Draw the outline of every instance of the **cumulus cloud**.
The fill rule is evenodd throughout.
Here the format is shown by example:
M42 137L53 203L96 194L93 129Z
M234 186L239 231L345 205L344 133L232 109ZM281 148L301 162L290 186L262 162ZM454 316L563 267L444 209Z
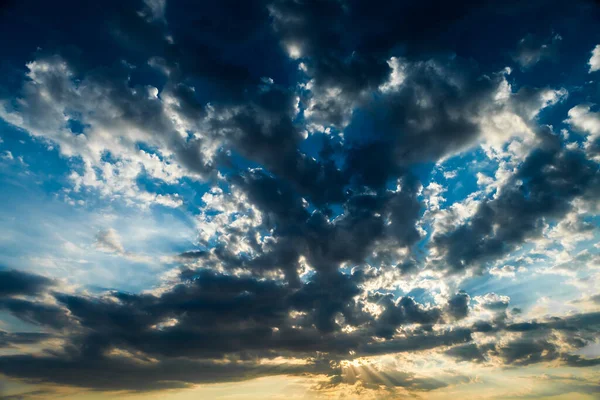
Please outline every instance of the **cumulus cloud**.
M578 151L565 150L557 146L556 137L547 135L547 142L541 147L533 151L507 183L497 197L479 204L477 211L471 220L451 232L438 236L434 240L438 252L444 255L444 260L449 263L452 269L459 270L504 254L527 238L541 236L544 218L562 219L571 209L571 201L595 189L598 183L597 166ZM472 241L473 236L481 239Z
M28 63L28 81L24 82L20 100L15 107L5 102L0 108L2 118L38 137L49 140L59 146L61 153L67 157L82 157L83 167L70 173L75 192L85 188L97 189L101 194L110 198L121 197L143 204L157 203L173 207L182 204L170 196L153 194L144 191L136 185L135 179L143 173L167 183L176 183L183 175L182 165L193 168L195 173L208 173L202 162L192 165L189 161L192 151L196 152L196 158L200 161L202 149L198 141L191 140L187 145L179 132L187 127L179 123L176 114L169 114L167 103L152 94L155 87L128 87L127 66L115 66L112 71L98 71L89 75L81 82L76 81L76 71L61 57L53 56ZM160 149L158 154L149 153L139 147L140 142ZM179 163L173 162L173 157L182 157Z
M580 348L591 341L600 326L597 312L541 321L510 323L497 319L487 330L480 327L432 331L430 327L443 322L445 310L418 304L409 296L393 302L391 296L375 295L366 300L380 305L384 310L376 316L359 313L361 307L351 299L361 278L357 275L349 278L338 276L338 294L334 297L322 291L327 282L313 281L298 291L274 280L261 280L217 274L204 270L182 274L183 281L158 294L133 294L112 291L100 298L78 295L55 293L59 307L25 302L1 303L21 319L71 333L68 346L50 356L0 356L0 370L6 375L103 390L143 390L185 386L195 383L239 379L279 373L294 374L315 373L341 374L337 368L314 359L301 364L281 364L279 370L251 360L269 358L272 351L295 358L305 358L317 351L329 354L329 359L348 359L350 353L357 357L392 353L422 351L453 346L444 354L465 361L484 362L496 354L508 365L522 365L551 360L562 360L569 365L595 365L595 360L572 356L569 350ZM514 340L498 346L476 345L472 334L476 332L539 332L538 338ZM473 298L476 303L491 311L506 310L508 298L494 294ZM460 292L449 302L451 318L465 318L469 295ZM33 336L9 334L3 336L7 343L36 343L49 337L43 335ZM394 334L395 330L407 324L421 325L422 329L408 336ZM549 341L552 331L568 333L560 343ZM339 317L354 330L339 329ZM231 357L241 352L249 356L246 361ZM94 379L98 370L112 379ZM183 369L176 368L184 354L187 360ZM126 380L121 379L125 366L130 372ZM340 294L340 288L347 288L348 295ZM374 340L382 336L389 340Z
M592 111L592 105L581 104L571 108L568 112L569 118L565 121L576 129L589 134L593 137L600 136L600 113Z
M598 45L592 50L591 55L592 53L590 60L588 61L589 67L589 72L591 73L596 71L600 69L600 45Z

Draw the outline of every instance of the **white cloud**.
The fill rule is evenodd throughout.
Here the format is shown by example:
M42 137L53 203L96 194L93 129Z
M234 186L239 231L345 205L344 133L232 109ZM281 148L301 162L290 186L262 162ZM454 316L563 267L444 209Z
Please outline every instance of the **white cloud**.
M463 200L453 203L452 205L433 214L433 230L432 239L438 235L442 235L452 230L457 226L463 223L475 214L480 202L480 192L474 192Z
M589 152L589 150L593 148L595 140L600 136L600 112L595 112L591 110L592 104L581 104L569 109L568 114L569 118L564 121L572 126L571 127L578 131L588 134L588 136L584 144L584 149ZM589 157L597 161L600 161L600 157L592 151Z
M494 183L494 179L480 172L477 172L476 176L477 178L477 185L480 186L486 186L490 185Z
M439 211L441 206L446 200L443 195L447 190L447 188L436 182L431 182L427 187L423 189L423 194L425 197L425 202L428 211L432 212Z
M505 295L499 295L493 292L480 296L475 296L474 295L473 300L479 304L484 305L498 303L510 304L510 297Z
M592 55L588 63L590 67L589 72L591 73L600 70L600 45L596 45L594 49L593 49L591 53Z
M494 267L489 270L489 273L500 278L515 278L516 268L510 265L506 265L502 267Z
M109 229L98 232L94 244L97 249L107 253L111 253L117 255L134 262L150 263L154 260L150 257L128 251L126 251L124 246L123 246L121 238L116 230L110 227Z
M104 231L99 232L96 236L95 246L100 250L111 253L125 253L125 250L121 242L121 239L115 229L110 228Z
M199 127L177 110L181 106L167 84L161 95L155 87L131 87L124 75L124 81L99 79L93 74L78 80L70 67L62 58L55 56L33 61L27 64L29 80L24 82L20 97L13 106L9 103L0 103L0 118L28 132L33 136L57 145L61 154L66 157L78 157L84 162L81 169L72 171L70 175L75 192L85 189L97 190L101 196L112 200L121 199L130 204L135 204L145 207L157 203L169 207L176 207L182 204L180 199L170 196L148 193L137 186L137 178L142 174L169 184L177 183L183 176L199 178L200 174L182 166L178 155L183 149L187 158L193 157L199 160L210 160L216 147L205 140L201 146L189 148L190 132L198 132ZM73 121L84 128L74 133L70 127ZM153 152L139 149L140 142L146 144Z
M388 81L379 87L379 91L385 92L397 90L399 86L403 83L406 78L405 67L406 69L405 63L400 59L395 57L391 57L387 62L392 71L389 76Z
M591 104L582 104L574 107L569 110L568 113L569 118L565 122L569 123L574 128L578 130L589 134L595 137L600 135L600 112L591 112Z
M443 174L444 178L449 180L454 178L458 175L458 171L454 170L455 171L444 171Z
M262 222L262 213L248 201L247 195L236 187L232 187L230 193L224 193L222 189L215 187L201 197L205 205L198 218L197 227L199 231L199 238L201 243L208 243L213 240L221 243L230 251L235 254L243 252L250 254L255 253L250 243L254 241L263 244L268 237L255 236L255 230ZM240 234L233 241L230 233L232 227Z
M149 22L157 20L163 20L164 22L166 5L166 0L144 0L144 4L146 5L147 9L142 11L141 15L146 18Z

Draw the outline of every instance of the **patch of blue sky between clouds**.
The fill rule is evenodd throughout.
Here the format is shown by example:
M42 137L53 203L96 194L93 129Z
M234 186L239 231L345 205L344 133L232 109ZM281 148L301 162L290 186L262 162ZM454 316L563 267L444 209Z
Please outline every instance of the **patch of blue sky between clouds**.
M0 212L0 265L64 279L70 283L86 287L109 288L133 291L140 291L159 284L161 275L168 267L168 257L188 249L194 241L196 225L191 216L177 209L158 205L143 209L99 196L92 190L83 190L77 193L71 191L72 186L69 177L74 161L60 156L52 144L31 138L25 133L2 122L0 152L11 155L0 160L0 189L3 206ZM96 245L98 233L112 228L119 234L124 253L103 251ZM188 193L198 193L202 187L187 188ZM167 189L159 185L156 193L167 193ZM184 184L180 189L185 192Z

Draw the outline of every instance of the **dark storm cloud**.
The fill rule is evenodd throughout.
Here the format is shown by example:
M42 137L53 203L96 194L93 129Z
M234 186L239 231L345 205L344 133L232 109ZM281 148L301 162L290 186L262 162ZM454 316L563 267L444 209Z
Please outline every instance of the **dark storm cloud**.
M364 91L376 89L386 78L390 71L385 58L378 55L366 53L354 53L350 43L344 43L346 34L345 25L346 12L344 2L330 1L319 3L311 2L276 1L269 5L269 9L274 19L274 28L281 38L283 46L289 50L296 49L302 57L308 57L308 75L315 80L312 99L315 103L312 109L312 120L319 124L343 126L348 117L348 108L352 108L354 102L358 101ZM326 95L329 89L340 90L339 95L332 97Z
M360 290L357 286L357 282L360 278L359 273L350 277L337 273L318 273L313 280L305 285L293 295L291 300L294 307L301 311L307 311L311 313L313 322L318 329L323 332L331 332L342 328L335 322L335 317L337 313L341 313L349 325L359 325L362 314L356 311L360 309L352 298L360 294Z
M293 188L319 205L331 202L341 202L344 197L342 190L347 180L322 150L322 159L316 160L300 152L299 147L303 137L298 126L294 125L296 99L293 92L271 84L261 89L242 106L234 108L233 115L227 118L218 117L214 122L210 121L218 135L222 135L230 146L243 156L262 165L274 174L290 183ZM229 115L233 112L226 107L222 112ZM325 138L325 146L329 146Z
M193 361L183 358L157 362L142 362L124 357L91 359L79 357L63 357L20 355L0 357L0 369L6 376L30 379L40 382L55 383L102 390L119 390L148 391L172 388L183 388L202 383L229 382L258 378L262 376L283 374L292 375L300 375L308 372L319 373L328 373L329 369L318 364L312 366L282 365L277 366L261 365L250 362L233 362L229 363L205 361Z
M58 307L40 302L9 298L7 299L0 299L0 310L5 310L22 320L34 324L48 327L60 330L70 325L69 319L63 310Z
M473 332L482 332L486 333L495 331L495 327L489 322L485 321L477 321L477 322L473 324L472 328Z
M105 390L113 389L150 390L172 387L183 387L193 383L239 380L274 374L340 373L327 365L312 360L306 365L267 366L257 363L257 358L284 355L315 358L316 352L327 353L332 360L346 355L353 349L362 354L376 354L389 351L380 344L369 345L370 335L361 328L355 333L341 333L333 316L340 315L349 324L359 327L374 317L361 314L352 297L358 293L355 281L360 282L360 276L349 277L341 275L319 276L296 290L275 281L267 281L216 274L209 271L197 271L194 275L187 273L187 281L159 295L138 295L115 292L104 298L97 298L58 294L57 298L77 323L70 326L74 331L63 350L48 350L50 355L0 357L0 372L10 376ZM468 332L438 336L431 333L389 343L396 351L420 350L470 339ZM400 302L407 323L432 324L439 318L440 310L424 310L410 298ZM212 362L233 354L242 360L227 364ZM7 342L27 339L27 344L38 338L20 338L15 334L8 334ZM114 349L124 350L130 355L110 355ZM199 361L180 361L182 356L195 358ZM301 317L291 317L291 310L303 313ZM41 321L50 327L53 322ZM176 324L167 323L175 318ZM149 361L152 356L159 361Z
M548 338L553 331L564 331L566 343L579 349L592 340L600 329L598 313L583 314L524 324L501 324L489 329L452 328L436 332L430 328L444 319L447 311L449 319L460 317L469 296L461 291L454 298L460 311L421 305L408 296L394 303L391 296L381 295L366 299L383 307L383 312L376 317L361 311L365 304L355 298L365 276L360 270L351 275L317 273L311 280L296 288L278 281L218 274L208 270L183 272L184 281L159 294L135 294L112 292L102 297L88 297L66 294L54 295L64 309L21 301L6 303L17 316L27 321L70 333L62 349L47 350L45 355L33 356L28 355L0 357L0 372L9 376L104 390L151 390L186 386L196 383L238 380L276 374L325 373L335 377L340 371L326 363L319 362L318 353L332 360L451 347L445 354L463 361L484 362L489 354L499 356L508 365L520 365L555 360L582 367L596 365L595 360L572 356L562 352ZM504 331L536 331L536 335L506 343L499 347L473 345L473 332L490 333ZM5 346L37 343L53 336L45 334L4 333L1 341ZM308 359L307 364L270 366L261 364L257 360L284 355ZM395 336L394 330L405 325L421 326L409 335ZM356 328L349 334L340 330L340 322ZM375 335L388 340L374 340ZM232 360L227 363L212 360Z
M600 365L600 358L586 358L579 355L562 353L557 345L552 341L553 337L545 337L538 339L523 338L515 340L497 348L496 354L500 356L504 364L518 366L527 365L555 360L559 360L566 365L572 367L588 367ZM584 341L576 345L577 348L583 347Z
M564 317L553 317L543 320L532 319L527 321L517 322L512 321L507 313L501 312L493 321L478 321L470 328L475 332L480 332L486 334L495 334L501 332L507 332L521 334L524 340L547 340L557 332L561 332L563 340L571 346L578 348L584 347L588 343L594 342L595 338L600 330L600 313L596 312L576 314Z
M310 59L325 59L329 56L344 59L352 53L386 56L390 50L397 49L412 55L448 50L474 50L474 43L466 39L475 31L483 35L489 35L494 28L485 23L495 20L500 24L515 20L524 15L538 15L540 25L549 19L556 18L563 12L577 7L560 6L560 2L532 2L525 5L516 1L504 2L502 8L490 1L478 2L471 1L450 3L436 0L391 3L381 0L368 2L358 1L310 1L302 2L282 0L270 2L269 8L275 19L275 24L284 44L296 44L301 50L300 54ZM506 29L505 33L514 36L520 34ZM583 2L580 7L591 9ZM540 13L540 5L544 6L544 13ZM462 38L465 42L462 47L459 42ZM334 77L339 73L327 75Z
M16 297L28 296L35 297L49 292L56 285L53 280L37 275L15 270L0 271L0 310L5 311L26 322L54 329L62 329L70 325L68 318L63 310L54 305L44 303L40 301L23 299ZM10 337L10 336L4 336L5 339Z
M444 353L460 361L468 361L481 362L485 361L484 353L482 353L477 345L470 343L472 344L461 345L453 347Z
M559 355L557 346L545 340L538 340L523 339L512 341L499 349L499 353L505 363L517 365L527 365L556 359Z
M456 319L460 319L464 318L468 315L469 311L470 296L464 291L460 291L453 296L452 296L448 302L449 314Z
M504 365L511 366L521 366L557 360L566 365L576 367L582 367L598 365L598 358L587 358L564 351L565 346L575 351L595 342L600 329L600 313L583 313L561 318L555 317L540 321L535 320L515 323L505 323L506 316L493 322L493 324L481 321L475 324L472 328L473 332L479 332L483 334L502 334L506 332L517 333L521 335L504 342L495 344L491 343L485 345L472 343L453 347L444 352L449 356L462 361L486 362L490 356L499 357Z
M5 270L0 272L0 297L4 297L18 295L34 296L44 292L54 284L50 279L41 276L15 270Z
M139 77L149 73L143 66L151 57L160 57L166 60L168 65L178 67L183 77L196 80L203 88L204 103L209 99L239 99L247 85L254 83L262 76L285 77L285 57L278 47L270 25L265 1L207 1L199 8L196 2L184 0L172 5L167 0L165 11L166 24L159 20L149 21L146 17L148 8L143 0L105 1L101 4L85 5L77 1L61 0L53 3L40 3L33 7L23 3L16 2L1 15L7 30L28 32L20 40L26 50L14 48L9 42L5 44L9 54L28 57L39 45L44 52L74 55L82 69L114 63L124 59L139 67Z
M493 78L480 76L476 66L469 62L458 59L443 60L407 64L402 72L405 74L404 83L398 88L379 96L358 113L348 128L350 132L354 130L367 129L389 149L387 153L379 154L379 158L388 156L395 164L406 165L416 161L434 161L444 155L461 149L474 141L481 132L477 120L484 112L493 112L493 99L502 77L498 76ZM385 178L386 171L378 171L378 176Z
M568 6L560 1L545 2L537 1L525 4L517 1L504 2L501 6L490 1L478 2L469 1L453 2L431 0L420 2L350 1L301 2L282 0L271 2L268 7L274 20L274 27L284 47L289 51L294 49L306 67L307 77L312 78L313 90L306 102L311 104L311 121L324 125L344 126L348 121L353 108L387 80L390 70L386 62L392 55L413 59L426 58L441 54L457 54L462 57L490 58L490 50L475 38L489 37L496 47L494 60L497 64L527 32L504 27L519 27L523 20L529 21L527 25L540 31L570 15L578 15L595 11L593 5L586 1L576 2ZM495 27L503 27L503 35L498 35Z
M276 240L260 248L256 247L257 255L248 260L241 260L222 248L214 253L226 267L236 268L245 267L254 272L267 271L275 269L282 270L290 282L297 286L298 258L303 255L310 265L319 273L334 275L340 263L347 262L361 264L375 246L410 246L420 238L416 225L420 210L414 179L406 178L400 191L383 190L378 193L354 194L351 190L346 193L347 198L343 206L343 213L332 221L328 217L328 210L309 212L293 185L288 182L269 175L262 171L249 171L239 176L232 178L232 182L247 194L249 202L256 206L262 213L262 224L256 231L270 231Z
M12 347L16 345L36 344L53 337L52 335L46 333L28 332L19 332L11 333L3 331L0 331L0 348Z
M501 93L501 88L508 84L504 73L484 74L474 61L457 57L438 57L424 61L410 62L403 59L394 59L396 72L401 81L373 94L356 106L344 133L346 144L344 171L348 182L376 189L380 188L392 179L405 175L406 170L417 163L433 162L471 147L481 140L496 140L496 136L504 134L517 134L517 132L502 132L504 127L495 132L488 132L483 128L489 124L486 118L501 116L506 113L513 113L527 123L546 105L543 99L548 88L521 87L517 92ZM509 96L500 102L499 95Z
M435 239L433 244L443 251L448 267L453 271L458 271L505 254L526 239L538 236L542 231L544 219L561 219L571 208L571 201L575 198L586 195L590 190L597 190L600 180L597 164L585 158L583 153L560 148L556 143L553 137L548 145L534 150L527 158L516 173L507 183L498 197L481 203L470 221L454 230Z
M298 289L276 282L216 274L207 270L185 273L186 281L159 295L139 295L115 292L104 298L85 297L63 294L56 295L59 302L68 310L72 319L69 327L74 333L62 351L51 351L52 356L8 356L0 358L0 369L5 375L100 389L121 389L144 390L185 386L192 383L249 378L278 373L336 372L318 365L267 367L252 361L257 357L271 357L283 354L314 358L315 352L326 352L334 359L354 350L361 354L380 354L392 351L421 350L470 340L469 331L455 331L437 335L430 332L404 339L394 339L386 343L370 343L370 334L359 326L366 324L390 324L389 318L383 316L374 321L371 315L361 315L360 307L352 298L359 293L355 285L363 279L359 273L353 276L335 275L319 275ZM402 313L401 321L393 322L398 326L402 323L431 325L440 319L440 309L425 309L410 298L404 298L397 305L388 303L389 313ZM21 318L50 327L59 327L60 315L49 313L52 307L43 309L49 314L36 315L29 309L33 304L25 301L11 304ZM334 318L337 314L347 322L360 328L356 333L341 333ZM222 365L208 360L237 354L248 361ZM31 338L7 333L6 342L30 343L45 336ZM206 361L190 361L186 368L174 368L173 357L192 357ZM110 355L111 349L124 349L139 361ZM290 317L291 310L303 313L301 317ZM119 379L125 370L129 371L127 380ZM148 361L147 356L158 358L158 363ZM177 324L169 325L169 319L175 319Z
M593 332L600 329L600 312L593 312L591 313L587 313L579 314L563 318L556 317L548 321L540 322L536 322L536 321L512 324L507 326L507 330L522 332L536 330L545 330L552 329L578 331L589 331Z
M345 295L339 282L334 285L339 288L335 296L330 290L333 286L321 288L319 281L309 283L297 291L274 281L261 281L251 278L238 278L199 270L192 281L180 284L158 297L151 295L130 295L116 292L113 296L119 301L62 295L57 298L86 331L81 339L86 346L95 347L98 355L111 346L133 348L158 357L169 357L186 356L218 358L230 353L265 354L275 350L304 353L319 350L343 353L356 346L358 338L329 335L334 326L339 329L333 320L334 313L341 312L351 318L351 296L357 294L356 288L349 280L348 285L349 294ZM305 320L294 320L289 315L292 310L307 312ZM174 327L167 323L172 319L176 320ZM291 325L299 325L298 330ZM318 329L312 327L313 322Z
M393 337L396 330L400 325L417 323L423 325L433 325L441 319L441 312L438 308L427 309L419 305L411 297L403 297L395 304L391 295L385 295L375 294L370 300L385 308L375 323L375 332L377 336L383 337L389 339Z
M386 303L387 310L376 319L360 312L360 307L352 298L359 293L354 281L360 278L337 275L324 277L320 275L296 290L274 282L220 275L206 271L199 273L190 283L178 285L160 296L115 294L119 301L91 299L72 296L60 296L59 299L90 333L84 340L98 344L131 347L155 356L172 356L192 355L199 357L218 357L231 353L264 354L273 350L304 354L316 351L343 354L368 342L370 335L360 329L355 335L340 332L336 316L343 318L347 324L359 327L366 323L373 326L376 334L380 335L384 326L408 324L433 325L441 319L441 310L436 308L427 309L410 298L404 298L396 305L390 302ZM411 349L419 349L423 340L423 347L429 348L469 337L467 332L438 337L430 334L414 338L407 342L399 341L395 346ZM178 320L175 326L156 327L171 318ZM291 317L291 311L305 313L298 317ZM393 332L386 331L385 336L391 338Z
M579 355L568 355L563 357L563 361L569 366L576 367L588 367L600 365L600 358L587 359Z
M432 349L443 346L447 346L469 342L473 340L472 333L469 329L465 329L457 328L457 329L446 331L439 334L416 334L403 338L398 338L382 342L373 342L364 346L360 350L360 354L364 356L373 355L378 355L392 353L416 351Z

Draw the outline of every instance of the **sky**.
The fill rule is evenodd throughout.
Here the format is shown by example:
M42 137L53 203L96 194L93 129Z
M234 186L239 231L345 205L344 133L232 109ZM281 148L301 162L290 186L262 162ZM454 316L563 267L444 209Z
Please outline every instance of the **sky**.
M106 0L101 2L2 0L0 8L0 399L287 399L600 399L600 2L588 0L473 1L293 0Z

